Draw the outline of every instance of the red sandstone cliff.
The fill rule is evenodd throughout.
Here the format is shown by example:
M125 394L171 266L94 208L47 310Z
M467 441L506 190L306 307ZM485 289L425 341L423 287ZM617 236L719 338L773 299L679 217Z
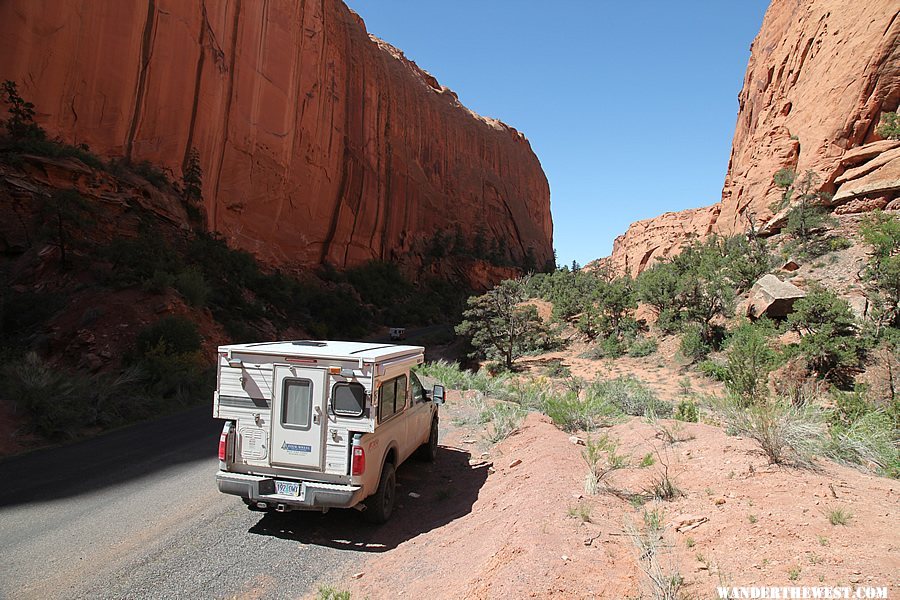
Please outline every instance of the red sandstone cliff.
M548 182L525 136L501 122L477 116L459 103L455 95L389 45L367 35L363 21L338 0L134 0L6 0L0 4L0 79L17 80L22 96L35 103L41 126L71 143L87 143L95 153L164 165L178 179L191 147L199 149L204 173L203 189L210 226L233 244L275 264L312 265L326 261L340 268L374 258L390 260L415 250L437 230L459 227L471 237L482 224L493 237L504 239L514 258L522 258L531 247L539 265L553 257Z
M675 213L636 223L616 240L608 265L617 272L635 274L658 258L672 255L687 240L710 233L732 234L747 230L750 215L770 234L780 228L780 219L774 219L768 206L780 195L771 178L784 166L802 172L813 169L822 180L822 189L832 193L836 212L856 212L886 207L900 192L900 143L881 140L875 131L882 113L897 110L900 99L900 13L896 0L773 0L767 11L761 29L751 48L751 55L739 100L739 110L730 161L720 203L710 207Z

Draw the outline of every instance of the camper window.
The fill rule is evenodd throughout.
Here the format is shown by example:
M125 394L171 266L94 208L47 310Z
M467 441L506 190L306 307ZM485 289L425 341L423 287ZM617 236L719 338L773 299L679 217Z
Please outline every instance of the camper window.
M382 422L386 420L396 413L401 411L405 408L407 392L407 377L404 375L383 383L380 388L379 393L379 421Z
M284 386L281 421L283 426L287 428L306 430L310 429L310 424L312 408L312 382L308 380L285 380Z
M365 408L365 402L366 394L365 389L361 384L354 382L339 382L334 385L332 393L332 410L336 415L352 417L358 417L363 415Z

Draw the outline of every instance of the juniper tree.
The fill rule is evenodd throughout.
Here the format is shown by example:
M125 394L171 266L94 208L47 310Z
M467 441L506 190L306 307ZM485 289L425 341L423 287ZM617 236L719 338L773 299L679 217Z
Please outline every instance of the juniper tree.
M476 353L489 359L502 361L506 368L512 369L514 360L526 352L539 348L545 338L544 327L535 307L530 305L524 306L520 304L527 299L526 287L527 279L505 280L483 295L470 297L468 301L468 308L463 313L464 320L455 328L457 334L469 337Z

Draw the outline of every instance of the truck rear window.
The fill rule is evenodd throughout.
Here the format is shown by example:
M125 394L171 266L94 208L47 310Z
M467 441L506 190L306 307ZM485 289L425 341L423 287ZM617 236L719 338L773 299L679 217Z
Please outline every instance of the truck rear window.
M366 395L365 389L361 384L353 382L339 382L334 385L332 393L332 410L336 415L354 417L362 416L364 412Z

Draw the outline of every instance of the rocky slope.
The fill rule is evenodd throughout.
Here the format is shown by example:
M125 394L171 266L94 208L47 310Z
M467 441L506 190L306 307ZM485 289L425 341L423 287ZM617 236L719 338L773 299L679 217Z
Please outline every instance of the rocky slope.
M761 29L751 48L751 56L739 98L739 109L729 166L720 202L714 206L666 215L634 224L627 233L617 238L608 264L618 273L636 274L655 259L673 254L686 241L706 233L732 234L747 230L750 216L767 232L774 233L781 223L768 207L780 195L771 178L780 168L817 172L823 190L834 194L833 201L837 214L900 206L894 200L900 193L900 142L882 140L875 131L882 113L897 110L900 100L900 11L894 0L773 0L767 11Z
M505 124L473 114L450 91L391 46L368 35L362 20L338 0L299 2L291 0L233 0L117 2L11 0L0 4L0 79L17 81L21 95L36 105L38 122L51 134L105 156L162 164L178 180L191 148L199 149L204 176L203 188L210 228L222 233L231 245L250 251L271 264L309 266L326 262L339 267L419 253L436 231L460 229L473 240L481 223L487 236L507 246L510 260L519 261L532 249L538 266L553 257L548 182L524 135Z

